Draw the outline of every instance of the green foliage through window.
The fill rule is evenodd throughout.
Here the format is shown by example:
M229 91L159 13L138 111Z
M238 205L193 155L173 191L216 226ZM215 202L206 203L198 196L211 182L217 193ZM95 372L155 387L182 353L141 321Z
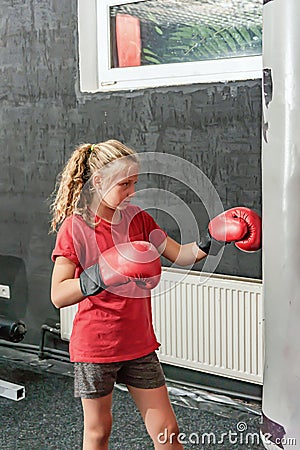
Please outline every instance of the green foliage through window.
M262 0L149 0L147 1L124 4L111 8L111 18L119 13L132 15L139 18L140 22L142 47L142 65L177 63L246 56L260 55L262 51Z

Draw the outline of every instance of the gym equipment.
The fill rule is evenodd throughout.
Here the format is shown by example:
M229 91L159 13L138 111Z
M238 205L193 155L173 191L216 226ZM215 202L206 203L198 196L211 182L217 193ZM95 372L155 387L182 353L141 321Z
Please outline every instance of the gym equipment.
M0 338L14 343L19 342L23 339L27 331L25 323L23 321L17 320L18 321L8 319L4 317L0 317ZM23 386L9 382L4 380L0 380L0 396L8 398L17 401L22 400L25 396L25 389Z
M300 190L300 170L299 159L300 137L299 129L300 115L300 63L298 43L300 38L299 16L300 18L300 0L280 0L272 1L264 0L263 13L264 28L263 33L264 100L263 105L264 138L262 155L264 204L263 237L264 246L263 273L265 324L265 361L262 410L263 414L261 433L264 446L268 449L299 448L300 442L300 395L299 384L300 362L299 330L300 312L300 290L299 261L300 219L298 203Z
M17 343L23 340L27 330L25 323L17 318L24 317L26 312L28 301L28 288L25 262L20 258L9 255L0 255L0 271L1 275L0 284L0 340L2 339L10 342ZM13 400L18 401L25 397L25 387L2 380L0 380L0 395Z
M24 322L20 320L11 320L0 316L0 339L3 339L12 342L16 343L22 341L27 331L26 326Z

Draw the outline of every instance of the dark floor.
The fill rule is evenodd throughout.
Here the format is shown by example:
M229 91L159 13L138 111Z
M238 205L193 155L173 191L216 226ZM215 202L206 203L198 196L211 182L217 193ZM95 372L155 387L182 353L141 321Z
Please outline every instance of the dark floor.
M25 386L27 397L17 402L0 396L1 419L0 450L70 450L81 449L82 441L82 413L80 400L73 398L73 385L72 368L70 364L49 360L39 361L35 355L0 348L0 379ZM181 431L185 449L210 449L214 450L245 449L264 449L259 439L260 404L250 404L226 397L216 396L200 391L191 391L170 383L168 387ZM131 450L135 449L144 450L153 448L142 421L127 391L117 387L114 393L114 402L113 409L114 423L110 443L110 449Z

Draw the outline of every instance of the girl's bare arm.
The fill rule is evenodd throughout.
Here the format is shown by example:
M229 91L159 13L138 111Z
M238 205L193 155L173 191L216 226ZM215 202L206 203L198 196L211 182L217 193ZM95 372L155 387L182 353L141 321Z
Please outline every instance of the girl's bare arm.
M165 257L172 262L178 265L183 266L188 266L197 262L203 259L207 254L201 250L199 248L195 242L190 243L181 245L170 237L167 237L163 244L157 250Z
M72 261L62 256L56 258L52 275L51 292L51 300L56 308L60 308L72 305L77 303L84 299L84 297L81 291L79 279L74 277L76 265Z

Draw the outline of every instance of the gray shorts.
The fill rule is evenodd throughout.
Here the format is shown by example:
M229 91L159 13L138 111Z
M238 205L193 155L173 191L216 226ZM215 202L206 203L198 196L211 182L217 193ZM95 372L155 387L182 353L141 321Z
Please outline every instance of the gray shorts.
M133 360L111 363L90 363L74 362L74 396L84 398L95 398L105 396L112 392L115 382L132 386L137 388L150 389L161 387L165 384L165 378L162 368L155 351L147 355Z

